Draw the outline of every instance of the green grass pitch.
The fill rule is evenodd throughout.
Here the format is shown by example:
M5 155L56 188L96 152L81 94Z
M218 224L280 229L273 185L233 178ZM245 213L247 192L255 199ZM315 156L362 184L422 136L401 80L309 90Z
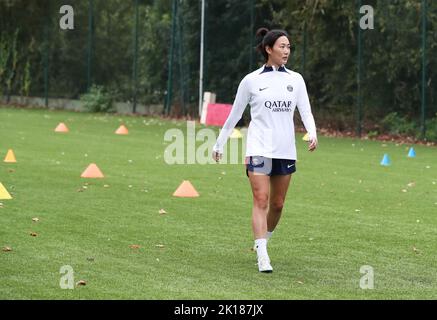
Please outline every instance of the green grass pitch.
M407 158L409 145L343 138L319 137L319 149L313 153L306 152L306 144L298 134L297 142L299 161L287 197L282 219L269 244L269 252L274 270L273 274L262 274L257 271L251 228L251 191L242 165L167 165L164 160L164 133L171 128L186 130L186 122L153 118L43 110L15 109L3 107L0 111L0 181L13 196L13 200L0 200L0 299L351 299L437 299L437 148L414 145L417 157ZM60 267L70 265L74 271L74 284L84 279L86 286L75 286L72 290L60 288ZM200 194L200 198L176 198L171 195L183 180L190 180ZM360 267L370 265L374 272L374 289L360 289ZM105 175L105 179L84 179L79 176L90 163L96 163ZM58 122L65 122L71 131L67 135L53 132ZM129 128L129 136L120 136L113 133L122 122ZM13 149L18 163L2 162L8 149ZM392 166L380 166L384 153L390 154ZM162 208L167 214L158 214Z

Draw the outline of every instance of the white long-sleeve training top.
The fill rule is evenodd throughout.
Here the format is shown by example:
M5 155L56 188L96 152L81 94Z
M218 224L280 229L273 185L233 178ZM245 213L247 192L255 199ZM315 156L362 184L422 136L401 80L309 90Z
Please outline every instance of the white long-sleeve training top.
M315 122L313 117L304 79L299 73L287 69L283 66L277 69L265 65L257 70L245 76L239 85L236 97L231 111L225 123L213 148L214 151L222 153L228 138L242 116L248 103L251 108L251 120L248 131L246 150L246 156L262 156L272 158L297 160L295 141L295 134L293 118L296 106L310 138L317 138Z

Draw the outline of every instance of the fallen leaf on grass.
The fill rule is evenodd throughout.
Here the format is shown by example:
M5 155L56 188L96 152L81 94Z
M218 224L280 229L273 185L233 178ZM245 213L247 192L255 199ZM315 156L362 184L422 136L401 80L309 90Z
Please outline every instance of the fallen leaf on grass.
M86 281L82 280L81 280L77 282L76 285L77 286L84 286L88 283Z
M133 249L139 249L140 247L140 245L133 244L133 245L128 246Z
M39 236L38 235L38 234L34 232L32 232L29 234L33 237Z
M3 247L2 251L7 252L9 252L13 250L9 247L5 246L6 247Z
M32 218L33 223L34 222L38 222L39 220L39 218L35 217L36 218Z
M299 280L298 282L297 280L297 283L303 285L304 283L304 282Z
M168 213L163 209L160 209L159 212L160 216L161 215Z
M158 245L154 245L159 248L163 248L166 247L162 244L156 244Z

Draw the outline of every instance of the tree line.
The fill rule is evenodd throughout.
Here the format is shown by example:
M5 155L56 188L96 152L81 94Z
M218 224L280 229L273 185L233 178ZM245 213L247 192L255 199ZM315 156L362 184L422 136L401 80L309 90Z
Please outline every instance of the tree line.
M164 104L168 88L172 89L171 113L175 115L188 114L197 115L199 76L201 8L201 0L84 0L80 1L64 0L9 0L0 2L0 95L43 96L47 82L49 97L78 98L90 89L90 82L103 88L117 100L131 102L134 90L135 18L135 3L139 9L137 74L138 84L138 102L144 104ZM316 120L336 129L352 128L356 125L359 1L321 0L206 0L204 90L216 92L218 102L232 103L238 84L245 75L263 63L261 56L254 51L256 29L261 27L285 29L289 33L293 51L288 67L304 75L311 98ZM423 33L422 14L424 9L422 0L364 0L360 3L374 7L374 30L362 30L361 88L363 124L377 130L408 131L413 134L417 133L422 102ZM437 2L427 1L425 83L427 129L437 126L436 115L436 46ZM74 30L59 29L61 5L71 5L74 9ZM173 64L168 63L173 42ZM172 80L169 84L169 71L172 67ZM395 128L400 123L406 128Z

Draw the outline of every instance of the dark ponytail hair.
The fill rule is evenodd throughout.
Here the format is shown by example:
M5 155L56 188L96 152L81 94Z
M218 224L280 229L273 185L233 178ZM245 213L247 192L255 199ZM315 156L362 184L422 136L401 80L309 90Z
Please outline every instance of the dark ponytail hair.
M273 48L274 45L278 38L282 36L286 36L287 38L289 37L286 31L277 29L271 30L270 31L266 28L262 27L257 30L256 34L257 42L259 43L256 48L257 50L258 51L262 54L266 62L268 59L268 54L266 50L266 46Z

